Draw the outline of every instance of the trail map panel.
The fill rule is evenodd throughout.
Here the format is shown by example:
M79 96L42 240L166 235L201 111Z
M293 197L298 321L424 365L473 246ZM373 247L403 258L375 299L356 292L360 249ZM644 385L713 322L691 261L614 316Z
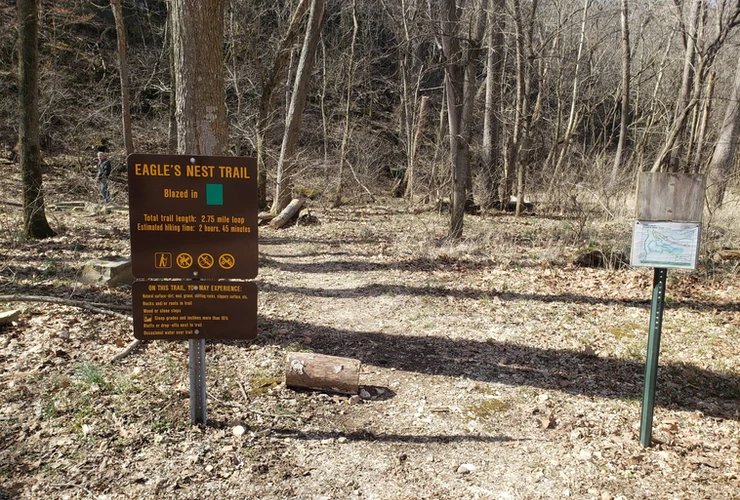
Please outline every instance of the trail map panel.
M631 265L638 266L668 268L695 269L697 264L698 258L701 223L662 222L636 221L634 227L631 254Z
M257 276L257 168L255 159L242 157L214 157L178 155L131 154L128 159L129 200L133 275L137 278L253 279Z
M132 289L133 303L134 337L141 340L156 339L176 340L185 339L254 339L257 335L257 286L255 282L199 281L135 281Z

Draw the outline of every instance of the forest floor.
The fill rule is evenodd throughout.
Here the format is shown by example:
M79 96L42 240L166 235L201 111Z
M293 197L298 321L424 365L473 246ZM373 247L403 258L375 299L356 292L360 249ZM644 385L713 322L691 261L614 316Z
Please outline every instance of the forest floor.
M75 210L57 205L74 195L52 175L47 183L48 216L59 236L29 243L20 238L20 189L16 167L5 167L0 186L5 198L0 217L0 296L0 310L21 309L19 320L0 329L0 499L553 499L740 499L740 288L738 267L706 264L696 272L669 271L652 448L639 445L639 425L652 279L650 268L596 269L573 267L570 260L584 238L629 242L631 232L629 220L579 225L573 220L499 214L467 217L463 242L445 243L448 218L433 211L412 211L396 200L333 209L312 203L318 225L259 230L258 337L253 341L208 341L207 346L208 426L190 426L187 342L150 340L116 363L109 362L134 338L130 319L58 304L9 300L7 296L23 294L130 306L131 287L107 288L79 283L79 270L86 261L108 255L130 255L126 211L100 215L92 205ZM360 359L363 399L286 387L282 381L286 352L305 351Z

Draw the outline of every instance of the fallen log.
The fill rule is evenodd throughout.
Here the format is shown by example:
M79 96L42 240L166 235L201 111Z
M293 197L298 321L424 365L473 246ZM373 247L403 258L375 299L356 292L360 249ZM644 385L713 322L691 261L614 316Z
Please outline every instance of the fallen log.
M359 389L359 375L361 367L361 362L355 359L323 355L312 353L289 353L286 358L285 381L287 387L295 387L329 391L346 394L357 394Z
M272 214L268 212L260 212L258 215L258 226L261 226L269 224L276 216L275 214Z
M297 214L300 209L303 205L305 198L303 197L293 199L289 205L276 217L269 223L270 227L277 229L283 226Z
M740 250L732 249L722 249L717 251L714 255L714 259L716 262L729 261L740 261Z

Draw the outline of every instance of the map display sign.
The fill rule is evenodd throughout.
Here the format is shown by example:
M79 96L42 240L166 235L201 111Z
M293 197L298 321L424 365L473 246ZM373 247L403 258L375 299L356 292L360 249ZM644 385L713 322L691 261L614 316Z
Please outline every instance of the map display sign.
M176 155L133 154L127 158L128 168L132 271L135 278L214 279L224 278L251 279L256 277L258 268L257 199L257 167L255 158Z
M176 340L181 339L254 339L257 335L257 285L253 282L215 281L207 282L192 281L136 281L132 288L133 303L134 337L141 340L156 339Z
M701 223L674 222L636 221L633 230L633 234L631 254L631 265L647 267L664 268L696 269L698 258L701 227Z

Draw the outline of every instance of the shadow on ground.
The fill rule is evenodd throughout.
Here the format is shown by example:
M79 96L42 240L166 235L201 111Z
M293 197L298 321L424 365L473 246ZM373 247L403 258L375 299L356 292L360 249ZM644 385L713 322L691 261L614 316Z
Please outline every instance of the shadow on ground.
M645 365L643 360L634 360L588 355L571 350L544 349L512 343L394 335L372 331L360 332L315 325L298 321L276 320L259 318L259 335L255 343L289 345L301 341L307 336L312 338L311 348L318 353L356 358L367 364L426 374L465 378L478 381L540 388L593 397L633 400L641 400ZM740 377L706 370L691 364L661 364L659 372L656 406L679 410L700 411L709 416L740 420ZM240 346L240 341L230 342Z

